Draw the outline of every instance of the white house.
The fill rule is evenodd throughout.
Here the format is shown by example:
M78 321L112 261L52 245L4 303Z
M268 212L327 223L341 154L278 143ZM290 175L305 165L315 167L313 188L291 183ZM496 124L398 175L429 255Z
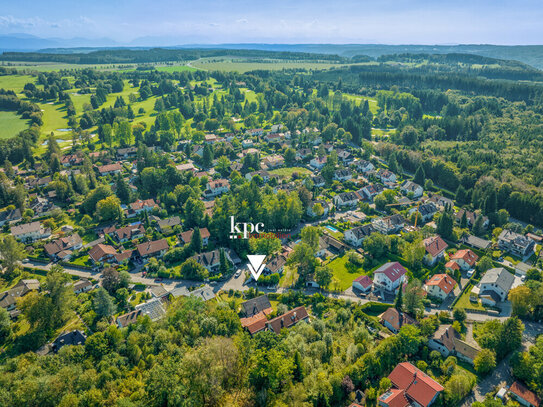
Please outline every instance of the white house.
M433 236L423 240L423 244L426 250L426 254L423 259L424 263L431 267L435 266L438 262L444 258L445 251L448 247L448 244L439 236Z
M352 174L350 170L346 169L339 169L334 172L334 176L333 179L339 181L343 182L348 180L352 179Z
M461 270L466 271L472 268L477 263L478 257L472 250L468 249L462 249L453 254L449 256L450 261L454 262L458 265Z
M355 279L352 284L352 287L362 292L363 293L367 293L371 290L373 283L372 279L368 276L366 275L362 275Z
M403 284L406 280L406 275L407 271L400 263L396 262L389 262L384 264L380 267L374 272L374 285L376 289L383 289L389 292L396 292L401 284Z
M380 169L378 172L378 176L382 183L395 183L397 179L396 175L391 171L387 169Z
M509 292L514 282L515 278L513 274L509 272L501 266L500 268L494 268L487 271L481 279L478 285L472 291L475 295L477 293L483 304L494 306L499 302L502 302L506 300Z
M373 233L374 229L370 223L365 225L361 226L350 229L345 232L344 237L345 241L346 241L353 246L357 247L361 247L363 241Z
M356 162L356 166L360 172L365 173L365 174L369 172L374 170L375 167L373 165L370 161L364 160L360 160Z
M407 195L407 194L411 193L413 194L413 198L417 198L422 197L423 193L423 188L419 185L409 180L407 180L402 183L400 190L403 194Z
M358 202L361 198L359 194L356 192L343 192L345 193L338 194L333 197L334 204L338 207L351 206L356 206Z
M447 274L436 274L426 281L424 288L430 296L444 300L452 293L457 283L454 279Z
M25 242L33 242L37 240L43 239L51 236L51 231L49 228L45 228L39 221L29 223L15 226L11 226L11 232L14 237L19 240Z
M208 198L218 196L224 193L228 192L230 185L228 180L224 179L213 180L208 182L206 187L206 191L204 191L204 196Z
M317 169L319 170L323 168L327 161L327 157L325 156L321 158L317 157L315 157L310 160L310 166L315 169Z

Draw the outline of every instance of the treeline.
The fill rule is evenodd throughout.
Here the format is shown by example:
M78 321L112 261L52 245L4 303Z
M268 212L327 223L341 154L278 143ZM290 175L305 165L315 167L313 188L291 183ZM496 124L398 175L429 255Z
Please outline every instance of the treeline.
M225 56L271 58L289 60L318 60L338 62L348 62L349 59L336 55L295 52L279 52L259 50L206 49L172 49L155 48L144 50L119 49L111 50L102 50L84 53L61 54L29 52L5 52L0 56L0 60L7 61L46 62L52 62L78 64L97 64L130 63L167 62L196 60L200 58Z
M19 99L13 91L8 90L0 89L0 110L13 111L17 112L17 114L22 116L22 118L31 121L32 125L41 126L43 122L42 121L42 113L40 108L35 104Z

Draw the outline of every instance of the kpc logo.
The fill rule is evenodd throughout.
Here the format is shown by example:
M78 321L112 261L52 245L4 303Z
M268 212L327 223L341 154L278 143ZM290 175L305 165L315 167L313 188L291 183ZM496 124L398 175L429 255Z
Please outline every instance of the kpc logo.
M264 223L258 223L254 224L250 222L235 222L234 216L230 216L231 222L230 239L248 239L253 234L259 234L264 233Z

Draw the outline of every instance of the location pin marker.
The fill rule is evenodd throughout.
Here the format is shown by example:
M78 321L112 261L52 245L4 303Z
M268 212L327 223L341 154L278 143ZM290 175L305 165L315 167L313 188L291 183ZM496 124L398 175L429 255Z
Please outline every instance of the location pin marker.
M248 267L255 281L257 281L265 267L265 264L263 264L264 260L266 256L264 255L247 255L247 257L249 261Z

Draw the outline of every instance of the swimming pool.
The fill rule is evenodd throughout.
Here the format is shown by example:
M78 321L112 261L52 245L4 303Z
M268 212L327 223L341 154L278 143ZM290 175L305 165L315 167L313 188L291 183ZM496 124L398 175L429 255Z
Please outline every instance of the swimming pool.
M333 232L337 232L339 231L335 228L331 226L327 225L326 228Z

